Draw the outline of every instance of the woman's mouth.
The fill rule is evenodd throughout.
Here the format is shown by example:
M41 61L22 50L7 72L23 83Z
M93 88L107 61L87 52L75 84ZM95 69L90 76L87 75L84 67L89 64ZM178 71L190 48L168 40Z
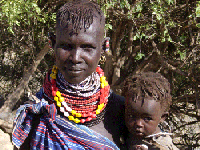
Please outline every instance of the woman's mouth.
M68 69L68 72L72 74L79 74L83 72L83 69L75 68L72 68Z

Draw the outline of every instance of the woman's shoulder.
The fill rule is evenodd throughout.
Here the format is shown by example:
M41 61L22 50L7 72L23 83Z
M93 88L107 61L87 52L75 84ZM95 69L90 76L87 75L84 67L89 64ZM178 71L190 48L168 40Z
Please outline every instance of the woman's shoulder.
M110 92L109 98L108 98L110 103L113 103L119 105L124 105L125 103L125 98L122 96L115 94L111 89Z
M120 137L124 134L125 125L124 116L124 105L125 101L124 97L118 95L113 92L111 92L109 98L108 104L106 110L106 112L104 116L104 126L107 131L111 134L112 134L113 141L119 146L121 145Z

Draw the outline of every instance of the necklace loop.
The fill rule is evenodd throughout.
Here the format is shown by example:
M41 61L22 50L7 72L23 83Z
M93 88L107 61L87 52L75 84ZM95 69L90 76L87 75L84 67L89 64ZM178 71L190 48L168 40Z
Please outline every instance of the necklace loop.
M59 109L64 115L66 117L70 120L75 122L76 123L80 123L84 124L85 122L89 122L95 118L104 110L108 102L108 99L110 87L108 83L104 74L103 70L99 67L96 68L96 71L100 77L100 90L91 96L88 97L76 96L75 97L64 93L61 93L56 85L57 81L56 83L58 72L58 68L55 66L53 66L50 76L51 78L51 85L52 95L56 104Z

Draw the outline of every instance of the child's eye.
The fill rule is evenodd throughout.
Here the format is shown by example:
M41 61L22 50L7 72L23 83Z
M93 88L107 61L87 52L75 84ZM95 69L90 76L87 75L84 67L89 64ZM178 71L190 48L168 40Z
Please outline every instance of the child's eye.
M145 121L149 121L153 119L150 117L144 117L144 118Z

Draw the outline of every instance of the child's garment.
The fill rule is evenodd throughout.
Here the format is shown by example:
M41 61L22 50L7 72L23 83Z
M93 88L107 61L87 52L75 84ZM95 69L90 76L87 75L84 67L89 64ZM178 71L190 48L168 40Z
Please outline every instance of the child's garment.
M155 149L157 148L161 150L178 150L178 148L173 144L172 139L168 133L162 132L160 133L148 136L144 141L145 143L146 141L149 146L147 147L150 149Z
M130 139L128 139L127 148L129 150L134 150L134 147L137 145L144 145L148 146L148 150L178 150L178 148L173 144L172 139L169 134L170 133L161 132L160 133L154 134L147 137L141 141L130 141Z

